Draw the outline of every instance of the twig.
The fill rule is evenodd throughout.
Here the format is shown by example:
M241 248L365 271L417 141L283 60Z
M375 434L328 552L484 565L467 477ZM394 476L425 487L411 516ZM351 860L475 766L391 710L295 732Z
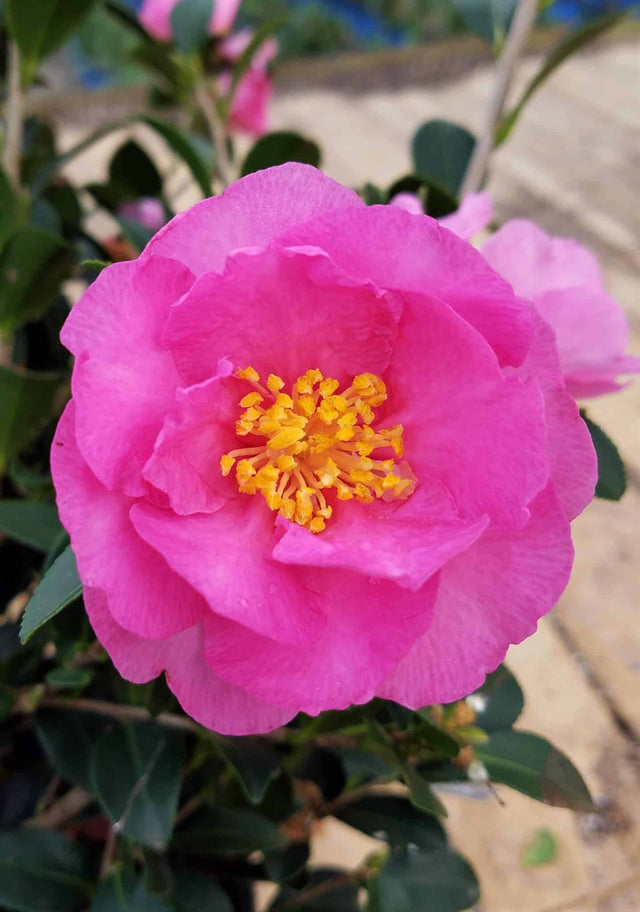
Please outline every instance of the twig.
M3 165L7 176L17 191L20 181L20 163L22 147L24 115L24 95L21 80L21 60L19 48L14 41L10 41L8 46L6 119L6 134L3 155Z
M92 803L94 799L90 792L78 787L71 789L62 797L53 803L48 810L26 822L27 826L40 829L56 829L70 820Z
M152 719L167 727L197 734L205 733L207 731L190 719L172 713L163 713L154 717L143 707L132 706L91 699L56 697L58 696L44 696L39 703L40 708L45 706L93 713L123 720L142 721Z
M529 34L536 20L538 9L538 0L519 0L510 29L497 64L494 86L483 130L474 150L462 185L461 196L478 191L484 178L490 156L494 146L495 131L500 119L515 72L516 66L524 48Z
M366 864L352 871L326 880L314 886L309 887L298 892L292 897L279 905L274 906L274 910L296 909L306 906L339 888L353 884L357 884L365 880L370 876L371 870Z
M367 784L343 793L335 799L322 805L317 810L315 815L319 818L334 815L337 811L341 810L353 802L371 794L377 794L380 786L388 785L390 781L390 777L386 776L381 776L372 780Z
M233 180L232 166L228 153L226 128L217 108L217 100L213 84L208 84L204 77L200 77L197 81L195 87L195 98L205 118L216 153L217 168L220 180L225 189Z
M113 865L117 841L117 832L115 826L111 826L108 831L104 850L101 861L99 875L99 880L104 880L109 874Z

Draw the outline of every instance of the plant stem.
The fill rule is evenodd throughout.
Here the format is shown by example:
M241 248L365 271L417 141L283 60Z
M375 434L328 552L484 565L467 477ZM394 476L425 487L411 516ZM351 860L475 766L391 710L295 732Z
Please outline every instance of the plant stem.
M109 874L113 864L115 854L117 839L117 834L115 829L112 825L108 831L103 854L101 861L99 875L99 880L104 880Z
M227 134L224 122L219 113L216 93L213 84L209 84L204 77L199 77L195 86L195 98L205 118L216 153L218 175L223 186L225 189L233 180L233 172L227 145Z
M88 806L94 799L90 793L79 787L71 788L63 797L56 801L43 813L27 821L26 825L33 828L42 829L55 829L61 826L74 817Z
M19 48L14 41L10 41L8 47L7 80L7 94L5 118L6 122L6 134L3 152L3 165L7 176L16 190L19 190L20 180L20 163L22 147L24 116L24 94L21 81L21 60Z
M93 713L123 720L142 721L153 718L164 726L196 734L203 734L207 731L190 719L176 714L162 713L154 717L143 707L132 706L91 699L57 697L53 696L44 696L39 703L39 706L45 706L68 709Z
M344 873L302 890L281 905L275 905L274 910L296 909L306 906L339 888L351 885L358 885L367 880L371 872L370 868L366 864L353 871Z
M475 148L465 176L461 191L461 196L478 191L482 184L494 145L494 137L512 82L518 61L524 49L527 39L536 19L538 10L538 0L519 0L508 35L497 63L495 81L483 130Z

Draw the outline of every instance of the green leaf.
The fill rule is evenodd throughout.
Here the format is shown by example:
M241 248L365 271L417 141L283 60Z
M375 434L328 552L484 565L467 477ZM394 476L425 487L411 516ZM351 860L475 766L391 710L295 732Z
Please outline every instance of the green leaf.
M517 5L517 0L453 0L454 7L469 28L491 45L499 44L503 40L509 29L511 21Z
M111 263L107 261L96 259L87 259L82 262L82 268L94 274L94 276L99 275L102 270L108 267Z
M396 796L369 795L347 804L335 815L345 823L377 839L395 846L404 846L412 844L424 849L437 849L446 846L446 835L442 826L431 814L425 814L404 798Z
M21 624L20 636L23 644L41 627L79 597L82 591L82 584L78 576L75 556L70 546L56 559L43 578L26 607Z
M457 124L442 120L431 120L420 126L413 139L412 148L415 171L446 194L457 197L476 142L472 133Z
M186 54L197 53L207 41L209 36L209 26L213 9L213 0L181 0L174 6L170 16L171 28L174 43L179 50Z
M38 739L52 767L65 781L89 790L92 788L90 769L93 747L99 735L110 723L102 717L85 713L45 708L38 711L35 717L35 728Z
M563 37L551 51L538 71L526 87L520 99L514 107L504 115L496 129L495 144L500 145L509 135L526 104L548 77L570 56L576 51L586 46L623 20L628 15L628 11L615 11L597 19L590 21Z
M5 0L6 19L12 36L20 48L23 60L23 77L26 83L31 82L36 72L39 62L48 56L64 44L80 26L95 4L96 0Z
M275 850L264 853L264 863L270 880L279 883L290 880L298 874L307 864L310 854L310 848L308 843L293 843L281 850Z
M117 870L99 885L90 908L90 912L171 912L172 908L160 898L147 893L143 876L137 876L130 871ZM200 912L206 912L204 906Z
M69 841L61 833L22 829L12 830L0 830L0 905L17 912L74 912L88 895L90 886L84 879L86 873L84 856L78 845Z
M458 756L461 746L458 741L441 727L435 723L428 708L423 708L416 711L421 720L420 727L420 735L428 741L429 747L433 751L446 757L454 758Z
M582 413L583 418L591 435L597 457L598 469L598 480L595 491L595 495L600 498L615 501L619 501L625 492L627 483L625 467L616 446L601 428Z
M63 377L59 374L27 371L15 366L10 367L0 366L0 472L4 469L9 459L38 434L44 424L51 416L56 395L60 388Z
M0 168L0 250L2 250L7 239L15 230L19 215L19 202L15 192L11 183L7 177L3 168Z
M176 912L233 912L233 907L229 897L214 880L190 869L184 868L175 871L175 886L173 898Z
M181 769L185 742L182 736L154 722L117 724L106 730L97 741L91 765L91 775L96 793L107 814L119 831L148 847L158 850L166 846L171 836L181 784Z
M0 533L18 542L46 553L50 549L62 530L57 511L55 505L48 503L36 503L23 500L2 500L0 504Z
M516 679L506 666L502 665L492 673L488 675L483 685L474 693L467 700L476 713L477 725L486 732L509 728L517 721L524 707L524 695Z
M319 167L321 162L321 151L315 142L294 132L288 131L270 133L258 140L249 152L242 165L242 176L263 169L289 162L299 162Z
M62 237L46 229L34 227L29 227L20 230L9 238L0 256L0 333L10 333L25 323L35 320L44 312L57 292L62 281L69 273L73 264L72 251Z
M88 686L93 677L93 673L90 669L74 668L57 668L47 673L46 680L47 684L62 690L72 690L76 691Z
M403 771L403 776L406 784L409 789L409 797L412 804L416 807L433 815L447 817L447 810L435 794L428 782L414 767L407 765Z
M368 912L458 912L468 909L476 903L479 897L478 881L473 870L466 860L451 851L444 849L434 852L397 850L391 853L387 863L377 877L372 878L369 884L369 899ZM405 895L410 902L405 903Z
M522 862L525 867L538 867L548 863L555 859L557 852L557 845L556 840L551 831L545 828L540 828L536 832L531 840L525 847L522 854Z
M358 884L355 878L353 883L345 883L344 878L347 872L343 870L326 868L317 868L310 871L302 890L294 890L287 886L283 888L269 908L269 912L274 912L286 909L289 912L359 912L360 907L358 901ZM314 898L307 898L304 893L331 881L337 881L331 888ZM296 896L300 896L300 903L296 902Z
M576 811L594 812L594 805L588 789L581 776L568 758L542 737L528 732L512 730L495 731L487 743L475 748L476 757L484 764L491 780L506 785L535 799L551 805L570 808Z
M109 168L109 177L110 181L123 188L135 199L139 197L155 197L160 195L162 191L162 179L155 165L149 156L136 141L129 140L118 149L111 160Z
M185 853L200 855L247 855L254 851L278 850L285 847L286 842L276 826L270 821L254 811L238 808L228 808L219 807L205 809L191 818L186 826L176 831L172 844L172 849Z
M268 787L280 770L281 756L272 744L257 737L219 737L214 741L236 773L249 800L255 804L260 804L264 798Z

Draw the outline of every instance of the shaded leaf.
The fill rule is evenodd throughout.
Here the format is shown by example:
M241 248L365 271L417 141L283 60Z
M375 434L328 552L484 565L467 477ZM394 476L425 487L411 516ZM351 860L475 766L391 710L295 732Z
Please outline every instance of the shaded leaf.
M175 885L173 898L176 912L233 912L233 907L230 899L215 880L190 869L184 868L175 871Z
M516 679L506 666L501 665L492 673L488 675L482 687L469 697L467 701L475 711L477 724L482 729L488 732L511 727L518 719L524 707L524 695Z
M494 45L502 41L509 29L511 21L517 5L517 0L453 0L453 4L456 10L470 29L490 44Z
M594 805L587 787L580 774L568 758L542 737L528 732L511 730L495 731L487 743L475 748L476 757L483 763L492 781L502 783L535 799L552 805L571 808L576 811L594 812Z
M228 808L219 807L205 809L190 819L187 825L176 831L171 847L179 852L201 855L246 855L258 850L266 851L284 849L286 842L278 829L273 823L254 811L238 808Z
M84 879L86 873L84 856L78 845L69 841L60 833L24 829L14 830L0 830L0 904L16 912L73 912L89 894L89 885Z
M294 132L288 131L270 133L258 140L249 152L242 165L242 176L256 171L290 162L299 162L319 167L321 160L321 151L315 142Z
M161 849L168 843L172 832L180 788L184 740L182 736L153 722L117 724L104 731L96 743L91 765L91 776L95 791L104 809L118 830L150 848Z
M174 43L178 49L187 54L194 53L201 49L208 40L210 22L214 5L213 0L180 0L172 9L170 16L171 30Z
M263 799L270 783L278 773L280 768L281 756L272 744L258 737L218 737L215 741L216 745L221 751L236 773L248 798L255 804L259 804Z
M601 428L583 414L584 419L590 433L596 451L598 466L598 480L595 491L595 495L600 498L615 501L620 500L626 489L627 482L625 468L616 446Z
M308 843L294 843L280 850L274 850L264 853L264 863L270 880L279 883L292 879L306 866L310 855L310 848Z
M409 795L411 803L418 808L436 816L447 817L447 810L435 794L428 782L421 774L418 770L410 766L406 766L403 772L403 777L409 789Z
M358 883L344 882L344 876L347 872L338 869L322 868L311 870L303 889L297 891L285 886L275 900L270 908L270 912L286 908L287 912L340 912L358 912L359 908L358 899ZM305 897L305 891L311 890L326 884L331 884L331 888L313 898ZM300 903L296 903L296 896L300 896Z
M18 231L9 238L0 256L0 332L9 333L26 323L37 319L50 304L64 278L68 275L73 264L73 254L63 238L47 229L35 227L28 227Z
M90 912L172 912L172 908L162 899L147 892L143 875L139 876L129 871L116 870L104 881L99 885L90 908ZM204 907L200 912L205 912Z
M99 735L109 723L106 719L88 714L71 711L47 709L40 709L35 716L35 728L38 739L52 767L65 781L82 787L88 790L92 789L90 770L93 747Z
M446 846L446 835L442 826L432 815L421 811L405 798L387 795L368 795L346 805L334 815L345 823L375 838L393 845L402 846L412 844L424 849L436 849Z
M22 621L20 634L22 643L26 642L36 631L81 595L82 585L78 576L75 556L71 548L67 547L64 551L54 562L35 591L25 610Z
M7 177L4 169L0 167L0 250L1 250L9 236L14 233L19 215L19 204L18 199L11 183Z
M412 148L415 171L446 194L457 197L475 145L475 137L466 129L454 123L442 120L431 120L420 126L413 139Z
M5 0L6 19L12 35L19 47L23 58L23 74L26 82L30 82L34 76L39 62L63 45L79 27L95 4L96 0Z
M432 852L397 850L391 853L387 863L377 877L372 878L369 884L369 901L368 912L412 912L462 912L475 904L479 897L478 881L473 870L466 860L447 849ZM405 904L405 895L409 900L409 904Z
M10 538L35 549L46 553L52 546L60 534L62 529L55 505L47 503L35 503L22 500L2 500L0 504L0 532Z
M62 690L78 690L87 686L92 681L93 673L90 669L76 668L57 668L47 673L46 678L47 684Z
M442 754L447 757L456 757L460 751L460 743L451 735L440 726L435 723L428 708L424 708L417 711L421 719L420 734L425 737L429 744L429 746L434 752Z
M162 188L162 179L155 165L149 156L137 142L129 140L118 149L111 160L109 168L109 175L110 181L123 188L135 199L139 197L155 197L161 194Z

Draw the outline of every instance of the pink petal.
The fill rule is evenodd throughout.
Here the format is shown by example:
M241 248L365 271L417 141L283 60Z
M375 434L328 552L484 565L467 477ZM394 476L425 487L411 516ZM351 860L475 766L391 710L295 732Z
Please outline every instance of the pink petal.
M236 18L240 6L241 0L214 0L214 4L212 16L210 24L210 33L213 35L224 35L230 31Z
M119 488L132 497L146 493L146 485L141 474L142 468L152 452L155 439L162 426L164 416L173 401L180 379L171 355L160 346L160 336L171 306L192 285L193 277L187 269L168 259L151 257L144 261L117 263L103 271L72 310L61 332L61 341L78 358L73 373L72 388L76 407L76 436L82 455L98 478L110 489Z
M147 246L144 256L151 254L168 256L185 264L197 275L222 270L228 254L240 248L265 246L284 231L313 217L337 208L365 206L357 194L327 177L315 168L297 163L289 163L249 175L236 182L221 195L203 201L173 219Z
M619 389L617 379L620 374L640 372L640 360L625 355L629 334L626 317L617 303L602 291L584 287L550 290L535 298L534 303L538 311L551 325L555 333L561 366L568 388L574 396L597 395Z
M151 639L160 639L194 626L207 610L206 603L190 586L170 569L164 560L137 535L129 519L129 511L133 501L125 495L107 490L96 478L83 460L75 440L75 405L72 399L61 417L52 446L51 465L61 520L70 535L72 547L76 555L80 577L86 586L104 590L114 619L129 632Z
M172 37L171 15L179 0L144 0L139 13L139 19L144 28L154 37L161 41L170 41ZM213 10L209 26L209 33L214 36L226 34L233 26L240 4L241 0L214 0Z
M281 239L282 243L293 245L315 245L326 251L341 269L362 281L371 281L380 288L397 289L404 293L417 292L443 301L455 310L488 340L502 364L520 364L527 353L532 333L531 318L528 308L514 296L508 284L489 268L483 257L472 247L428 217L418 219L391 205L338 210L287 231Z
M171 349L181 374L189 384L200 382L211 376L220 358L227 358L237 367L253 366L264 379L271 373L279 374L289 385L310 368L319 368L324 374L345 382L362 371L383 372L389 362L396 331L398 302L369 284L357 282L342 274L321 251L284 249L272 244L267 250L256 253L237 253L228 259L223 276L213 273L200 278L180 304L172 309L165 335L165 344Z
M163 555L171 567L207 600L212 610L258 632L284 643L305 644L319 636L325 623L318 598L301 583L299 573L279 565L270 558L275 516L260 497L246 495L229 502L216 513L181 517L142 503L132 506L131 517L135 528L145 541Z
M597 479L597 461L591 437L572 396L566 388L562 375L553 329L536 313L534 341L525 361L516 371L522 379L535 378L540 384L545 402L547 449L551 481L570 521L574 519L592 499Z
M268 115L273 96L273 81L265 70L255 66L248 69L239 80L233 95L229 112L228 127L231 131L238 131L254 137L264 136L268 129Z
M587 250L574 240L549 236L532 222L517 219L508 222L483 245L482 252L489 263L497 272L511 283L517 294L529 298L534 298L546 291L555 289L580 286L602 291L601 271L596 258Z
M104 593L97 589L86 588L84 592L85 606L96 635L109 654L116 668L124 678L135 683L146 683L167 668L167 682L187 714L203 725L225 735L243 735L267 732L287 723L292 717L293 711L258 702L247 693L224 682L213 673L204 659L204 646L201 624L173 637L159 641L143 639L119 626L110 614Z
M239 413L238 403L244 392L240 380L229 377L232 368L230 362L221 360L216 376L195 386L177 389L175 408L169 412L156 442L154 451L144 469L144 477L157 488L166 492L171 508L181 516L201 512L213 512L221 507L228 498L237 494L237 487L232 479L222 477L219 458L239 445L234 429Z
M252 41L255 34L251 29L245 28L230 35L220 44L218 51L221 57L233 63L239 60ZM274 38L269 36L259 47L251 61L251 66L266 70L269 63L273 61L278 52L278 41Z
M503 659L510 644L520 642L535 631L538 620L554 606L568 582L573 558L573 551L569 524L550 486L533 502L530 523L522 530L490 530L466 552L453 560L443 569L433 624L378 692L378 695L413 708L437 702L449 702L464 697L481 685L486 674L494 670Z
M493 204L489 194L484 192L467 194L462 201L458 210L451 214L439 219L439 223L463 239L470 240L479 232L487 227L493 217Z
M338 503L325 531L320 535L315 535L298 525L278 520L285 533L273 550L273 557L281 563L322 567L339 567L377 578L390 580L415 592L450 559L473 544L486 528L488 520L484 517L472 523L459 520L450 496L435 479L423 479L414 494L406 501L390 503L376 500L373 504Z
M402 192L397 194L389 200L389 205L397 207L415 215L424 215L424 209L421 201L417 194L406 192Z
M258 635L213 614L207 625L206 657L213 670L229 682L245 688L257 698L284 706L292 706L313 715L328 709L342 709L353 703L366 703L416 640L429 626L439 577L432 577L418 593L411 593L391 583L340 570L314 570L309 576L310 582L327 601L329 613L325 629L317 642L304 648L288 646Z
M404 428L405 459L419 479L432 474L449 490L463 519L474 520L486 514L497 524L522 526L528 519L527 504L546 485L548 474L545 439L544 403L535 378L523 382L502 372L493 351L481 336L452 310L440 302L415 294L411 299L407 298L392 362L385 377L390 415L385 416L384 425L402 424Z

